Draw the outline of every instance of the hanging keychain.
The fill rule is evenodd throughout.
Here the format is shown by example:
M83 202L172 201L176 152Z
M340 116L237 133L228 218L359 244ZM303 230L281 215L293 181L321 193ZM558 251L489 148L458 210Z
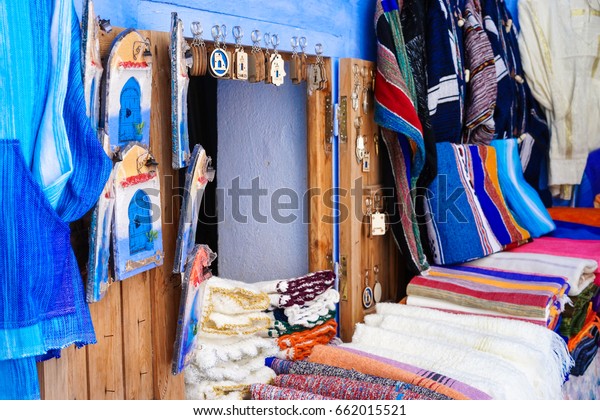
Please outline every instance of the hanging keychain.
M301 81L306 81L307 79L307 71L308 61L307 63L308 58L306 54L307 42L307 38L303 36L299 38L298 43L302 54L300 58L301 60Z
M363 114L368 114L370 106L370 95L371 97L370 88L371 84L369 78L369 74L367 66L363 66L361 71L361 75L363 79L363 93L362 110Z
M362 117L358 116L355 118L354 125L356 129L356 142L355 155L357 163L361 164L362 160L364 159L366 150L365 147L365 138L361 133L362 121Z
M260 43L262 39L261 32L258 30L253 30L251 34L251 38L253 43L251 53L248 58L248 81L251 83L255 83L260 82L264 80L264 75L263 68L265 60L264 55L260 46Z
M193 64L189 74L192 76L205 76L207 69L207 53L206 46L202 37L203 31L201 23L196 21L191 23L191 31L193 35L193 39L191 44L192 48Z
M248 55L245 51L241 43L243 36L243 29L239 26L235 26L232 32L236 42L236 44L233 61L233 70L232 78L238 80L248 80Z
M365 269L365 285L362 296L362 300L363 306L365 309L369 309L373 304L373 290L370 288L369 283L369 269Z
M385 235L387 229L386 226L386 214L379 211L381 204L381 198L378 193L375 196L375 212L371 216L371 237L377 236L381 236Z
M216 25L212 27L212 34L214 41L215 48L210 55L210 72L213 77L220 78L225 78L228 76L230 68L230 59L228 54L225 49L221 45L221 39L225 40L226 30L226 26L222 24L222 28Z
M297 36L292 37L290 42L292 49L292 58L290 62L290 79L293 84L300 84L302 80L302 62L300 57L299 57L297 49L299 44Z
M285 63L281 55L278 53L277 48L279 44L279 38L277 34L271 35L271 44L273 47L273 52L270 57L270 82L276 86L281 86L284 82L286 74L284 67Z
M269 49L271 42L271 37L270 33L264 33L263 40L265 45L264 58L265 56L264 63L265 63L264 70L264 82L267 84L272 84L271 77L271 54Z
M379 265L374 265L373 270L375 277L375 282L373 290L373 295L375 303L379 303L381 301L382 295L382 288L381 284L378 279L379 267Z
M316 62L319 69L320 78L318 90L325 90L327 86L328 79L327 78L327 73L324 62L322 54L323 54L323 47L321 43L315 45L316 58Z

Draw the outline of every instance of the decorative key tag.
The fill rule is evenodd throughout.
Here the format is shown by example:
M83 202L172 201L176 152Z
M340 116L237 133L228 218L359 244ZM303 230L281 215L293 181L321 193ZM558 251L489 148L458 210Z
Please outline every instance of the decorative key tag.
M376 133L375 132L373 139L374 144L376 153L377 156L379 153L379 135Z
M307 76L307 90L309 95L312 95L313 92L319 89L321 76L320 75L320 67L316 64L308 65Z
M271 67L270 72L270 78L272 83L276 86L281 86L284 82L286 74L284 67L285 63L283 59L277 50L279 43L279 38L277 34L273 34L271 38L271 43L273 47L273 52L270 56Z
M373 290L370 288L369 283L369 271L367 268L365 271L365 287L363 291L362 298L363 306L365 309L369 309L373 304Z
M354 124L357 132L355 153L356 155L357 163L361 163L365 156L365 139L360 132L362 124L362 117L356 117Z
M319 43L315 45L316 59L316 65L318 66L320 79L319 80L319 86L318 90L323 90L326 88L328 79L327 78L327 73L322 55L323 53L323 45Z
M354 86L351 97L352 103L352 108L354 111L358 111L359 107L359 97L360 87L359 68L357 64L354 64L353 69L354 82Z
M371 236L381 236L385 235L386 231L386 217L385 213L381 213L377 209L371 216Z
M233 35L236 41L236 45L235 49L233 62L234 62L232 79L240 80L248 80L248 55L245 51L241 43L243 36L243 31L240 26L235 26L233 29Z
M293 84L299 84L302 80L302 63L297 51L298 45L298 37L295 36L291 38L292 58L290 62L290 78Z
M381 284L378 280L379 267L380 266L376 265L373 267L373 271L375 275L375 284L373 290L374 297L375 303L379 303L381 301L382 295L382 288Z
M368 79L369 74L366 66L363 66L361 73L363 80L363 95L362 108L363 114L368 114L370 105L369 96L370 98L370 83Z
M365 151L364 154L362 161L362 172L366 173L369 172L370 172L370 153L367 151Z
M225 39L225 34L223 33L223 29L227 30L224 24L221 28L216 24L212 29L212 34L215 41L215 47L210 56L209 62L211 75L217 78L225 78L228 76L231 64L229 55L225 49L221 47L221 39Z
M256 83L262 81L264 77L261 77L262 71L261 69L264 63L264 56L262 50L260 46L260 42L262 39L261 32L258 30L253 30L251 34L251 38L253 43L252 51L248 58L248 81L251 83Z

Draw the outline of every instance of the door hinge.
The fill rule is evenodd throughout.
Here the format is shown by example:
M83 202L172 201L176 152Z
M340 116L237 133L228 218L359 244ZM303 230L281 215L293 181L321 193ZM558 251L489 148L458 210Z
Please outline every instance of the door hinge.
M340 143L347 143L348 138L347 131L347 96L341 96L339 105L336 105L336 112L335 118L336 122L334 126L336 127Z
M344 301L348 301L348 295L347 272L347 256L344 255L340 255L339 271L338 275L340 299Z
M325 138L324 142L325 152L332 152L332 145L334 137L334 126L335 122L334 113L332 105L332 99L331 94L327 94L325 98L325 116L326 114L325 123Z

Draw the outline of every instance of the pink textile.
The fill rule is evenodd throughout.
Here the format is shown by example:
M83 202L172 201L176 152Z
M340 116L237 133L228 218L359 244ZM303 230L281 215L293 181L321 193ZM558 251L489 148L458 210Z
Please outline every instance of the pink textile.
M578 258L591 259L598 262L599 267L595 272L595 283L600 286L600 240L583 240L548 237L540 237L525 245L509 250L509 252L520 252L562 256Z

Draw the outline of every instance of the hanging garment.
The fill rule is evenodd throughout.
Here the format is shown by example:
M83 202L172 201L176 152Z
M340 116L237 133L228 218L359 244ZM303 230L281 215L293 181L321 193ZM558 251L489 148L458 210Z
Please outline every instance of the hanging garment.
M504 140L493 140L492 145L496 151L498 159L498 173L501 187L506 199L508 205L518 223L530 232L531 236L535 238L539 237L548 233L555 229L554 225L538 194L524 179L518 153L517 139L506 139Z
M375 92L375 120L381 128L381 132L390 160L396 191L396 209L393 213L398 215L400 223L392 225L394 236L411 272L421 272L429 267L422 248L419 229L416 219L414 190L425 161L425 149L421 125L415 108L416 104L412 99L416 95L412 73L403 38L398 4L394 2L385 2L378 0L376 8L375 21L378 43L377 49L378 53Z
M428 94L428 105L431 123L437 142L449 142L460 143L462 136L465 110L466 88L463 32L458 25L459 20L463 20L465 5L465 0L428 0L428 19L426 25L426 39Z
M521 32L519 42L523 66L533 94L545 111L547 119L551 126L549 181L554 194L558 194L561 185L575 185L581 182L588 155L591 151L600 148L600 138L596 135L600 130L600 120L595 113L600 105L600 88L598 66L598 51L600 47L600 4L586 0L556 0L549 5L545 0L519 0L519 16Z
M494 113L498 93L497 88L497 80L494 55L490 41L483 27L483 20L479 0L466 0L463 31L465 62L465 68L469 75L467 82L464 129L463 136L463 143L489 144L495 134Z
M279 359L274 359L270 367L279 375L317 375L323 377L332 377L348 379L362 383L387 387L391 387L397 392L406 393L414 399L443 400L449 400L447 396L437 393L426 388L400 381L364 374L352 369L345 369L332 366L304 361L290 361Z

